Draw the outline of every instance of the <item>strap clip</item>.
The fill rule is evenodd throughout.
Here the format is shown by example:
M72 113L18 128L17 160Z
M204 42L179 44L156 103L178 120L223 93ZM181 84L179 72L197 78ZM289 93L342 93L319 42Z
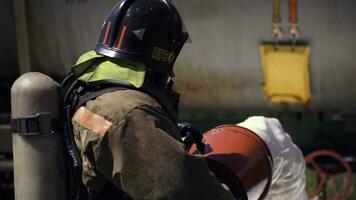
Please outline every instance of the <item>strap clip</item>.
M37 135L46 136L50 136L54 134L56 125L55 127L55 121L50 113L45 112L41 113L37 113L36 115L32 116L28 116L20 118L12 119L11 124L13 134L17 134L21 136L39 136Z

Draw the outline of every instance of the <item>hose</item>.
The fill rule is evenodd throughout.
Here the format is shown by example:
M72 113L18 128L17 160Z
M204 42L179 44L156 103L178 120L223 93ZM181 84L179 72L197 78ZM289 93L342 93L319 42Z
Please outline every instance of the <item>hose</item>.
M298 20L298 7L297 0L289 0L289 5L290 23L293 24L297 24Z
M274 6L273 23L280 24L282 20L281 18L280 11L280 0L274 0Z

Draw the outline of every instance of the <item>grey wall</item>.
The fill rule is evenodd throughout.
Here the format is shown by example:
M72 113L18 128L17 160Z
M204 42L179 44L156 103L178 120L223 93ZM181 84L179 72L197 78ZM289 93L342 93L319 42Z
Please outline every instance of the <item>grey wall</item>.
M189 1L182 0L177 3L186 19L186 24L191 33L193 44L186 47L178 63L179 74L190 78L180 80L179 83L184 83L181 87L184 91L185 97L189 105L200 106L217 106L236 107L242 109L248 108L273 109L278 109L267 102L261 89L263 77L258 47L260 41L272 40L271 32L272 0L263 1L259 0ZM356 0L301 0L299 6L300 27L303 39L308 40L311 47L311 63L310 68L312 97L311 110L342 110L347 112L356 110L356 84L353 83L356 76L356 53L355 49L356 41ZM285 35L289 31L287 1L282 1L283 26Z
M178 89L183 93L183 107L204 108L229 108L253 110L280 110L281 106L276 106L268 103L261 89L263 78L258 47L260 42L271 40L272 0L176 0L177 5L184 19L191 36L193 43L185 46L177 62L176 69L177 76L176 80ZM311 76L312 100L310 109L316 111L329 111L336 110L344 112L356 112L356 84L353 83L356 75L355 49L356 43L356 0L300 0L299 13L300 23L303 39L308 41L312 49L310 70ZM66 70L72 65L80 54L94 47L101 24L106 14L116 1L112 0L32 0L26 1L26 12L30 47L31 67L35 70L42 71L52 75L64 75ZM288 31L287 1L283 1L283 27L286 35ZM6 61L11 64L1 64L7 59L0 57L1 68L16 65L16 61ZM0 32L0 36L7 35L11 38L11 34ZM0 12L2 17L4 8L0 6ZM1 48L0 56L5 49ZM291 109L301 109L297 107Z
M64 75L69 67L74 64L79 55L94 48L100 29L102 22L110 8L115 4L115 0L108 1L96 0L57 0L53 1L43 0L26 1L28 30L30 45L31 64L33 69L45 72L52 75Z

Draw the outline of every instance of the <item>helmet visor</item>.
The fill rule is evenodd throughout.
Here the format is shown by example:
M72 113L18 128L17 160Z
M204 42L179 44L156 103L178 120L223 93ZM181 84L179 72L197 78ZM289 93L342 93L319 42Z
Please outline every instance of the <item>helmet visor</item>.
M187 40L186 38L186 43L192 43L192 41L189 33L183 20L182 21L182 31L185 36L186 34Z
M192 40L190 36L189 32L185 23L184 10L183 10L181 5L180 7L178 2L178 5L176 2L178 1L174 0L169 0L169 1L177 10L181 17L182 21L182 30L184 37L187 37L186 42L187 43L192 43Z

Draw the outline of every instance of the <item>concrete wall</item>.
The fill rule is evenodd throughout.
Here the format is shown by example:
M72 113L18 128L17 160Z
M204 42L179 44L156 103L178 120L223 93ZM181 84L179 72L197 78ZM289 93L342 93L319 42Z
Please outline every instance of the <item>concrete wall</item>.
M282 106L276 106L268 103L261 89L263 77L258 47L261 41L271 40L272 0L226 0L222 1L210 0L175 0L177 6L181 12L191 36L193 43L185 46L177 62L176 69L177 76L176 80L178 89L182 90L184 107L220 109L225 108L234 108L240 110L280 110ZM302 33L303 39L307 40L312 49L310 70L311 76L312 100L310 109L314 111L329 111L356 112L356 84L353 84L356 74L355 50L356 42L356 0L300 0L299 12L300 26ZM64 75L66 70L72 65L80 54L93 48L97 39L101 24L107 13L116 1L112 0L31 0L26 2L26 14L30 51L31 69L40 71L53 75ZM283 27L286 35L288 31L287 1L282 1ZM16 60L9 64L2 64L4 59L0 57L1 67L16 65ZM0 13L3 13L4 7L0 6ZM2 46L0 50L2 55L5 50ZM0 36L10 34L1 32ZM294 107L290 109L302 109ZM9 72L8 76L14 75ZM7 0L0 3L11 1Z
M181 1L177 3L186 19L186 25L191 33L193 44L186 47L178 63L179 75L184 75L192 78L182 79L185 97L196 106L203 105L209 106L220 105L237 107L241 109L247 108L278 109L267 102L261 89L263 77L259 55L258 46L261 41L272 40L271 32L272 0L263 1L259 0L233 0L215 1L211 0L199 1ZM300 0L299 11L300 27L303 38L307 40L311 47L311 63L310 68L312 97L311 110L342 110L347 111L356 110L356 86L353 82L356 76L355 48L356 44L356 0ZM289 31L287 1L282 1L283 27L286 35Z

